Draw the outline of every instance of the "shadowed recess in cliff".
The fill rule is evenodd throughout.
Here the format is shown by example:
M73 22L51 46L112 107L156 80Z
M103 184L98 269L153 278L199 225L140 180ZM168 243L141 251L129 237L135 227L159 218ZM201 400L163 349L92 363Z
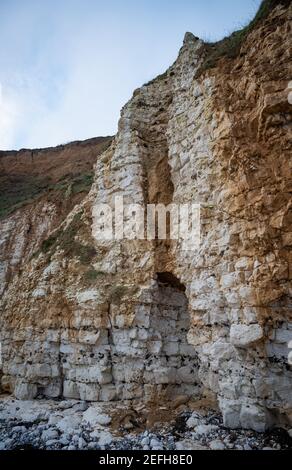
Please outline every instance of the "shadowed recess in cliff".
M176 276L169 272L161 272L157 273L157 280L160 286L161 285L168 286L183 292L185 292L186 288L180 281Z

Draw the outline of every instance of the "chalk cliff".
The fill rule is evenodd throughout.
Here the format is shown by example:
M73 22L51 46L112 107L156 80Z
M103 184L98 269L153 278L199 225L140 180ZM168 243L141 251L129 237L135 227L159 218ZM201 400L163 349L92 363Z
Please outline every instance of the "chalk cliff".
M0 246L2 377L2 390L22 399L44 396L74 398L91 401L140 400L168 400L178 394L217 401L227 427L264 430L275 424L292 422L292 372L288 360L288 343L292 338L291 281L292 273L291 150L292 108L288 101L288 84L291 79L291 1L263 3L272 7L263 11L246 31L214 45L207 45L188 32L176 61L165 73L137 90L122 110L118 133L109 147L100 155L96 154L94 182L88 195L77 200L70 189L57 208L46 193L0 220ZM201 203L201 243L198 250L185 250L181 241L165 240L125 240L99 241L94 238L96 204L105 203L113 207L115 196L123 196L126 203L145 205L152 203ZM9 158L0 155L0 165Z

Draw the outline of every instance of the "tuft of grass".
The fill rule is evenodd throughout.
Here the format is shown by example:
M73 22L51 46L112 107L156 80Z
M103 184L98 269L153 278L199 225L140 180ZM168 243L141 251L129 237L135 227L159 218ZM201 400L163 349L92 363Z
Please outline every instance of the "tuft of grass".
M59 248L63 251L65 256L69 258L75 257L79 258L80 262L85 265L89 264L96 255L96 251L94 247L90 245L85 245L74 239L82 226L82 212L77 213L67 228L63 231L59 230L49 237L48 239L44 240L41 246L41 251L46 254L49 254L50 256Z
M58 237L60 234L60 232L57 232L57 234L51 236L47 239L42 242L41 247L41 251L46 254L47 253L48 253L53 249L57 242L58 238Z
M58 238L59 246L60 246L62 250L64 250L66 254L70 252L75 242L75 238L82 226L82 212L78 212L73 218L71 222L67 227L65 230L60 233Z
M48 181L38 180L34 178L27 177L23 178L18 178L11 180L9 178L3 177L0 181L0 219L5 217L9 215L18 209L30 202L32 202L40 196L43 192L47 190L48 186Z
M81 175L75 178L71 184L72 184L72 194L76 194L84 192L84 193L88 193L91 188L94 181L94 176L93 172L87 174Z
M206 45L206 56L204 61L197 74L198 76L207 70L215 67L220 59L226 57L224 58L235 59L240 53L241 48L247 36L258 24L260 22L264 20L276 6L280 5L287 6L291 3L291 0L263 0L255 17L248 25L240 30L236 31L222 40L215 43L210 43Z
M159 75L143 85L144 86L148 86L152 84L157 81L162 80L164 80L168 78L168 71L165 72Z
M56 183L51 183L49 179L39 179L26 177L14 179L5 178L0 180L0 219L8 216L18 209L28 204L33 202L46 193L56 192L57 193L66 194L66 198L81 193L88 193L94 181L94 171L78 175L69 175L61 179Z
M75 257L79 258L80 262L85 265L89 264L96 255L96 251L94 247L89 245L84 245L78 242L73 242L71 249L65 254L69 257Z
M89 283L93 283L95 281L102 275L103 275L103 272L99 271L96 271L92 266L89 270L84 273L84 277L85 281Z
M49 188L52 191L60 191L70 195L74 194L83 193L88 193L93 183L94 179L94 175L93 171L88 173L73 176L71 175L65 177L60 180L55 184L50 185Z

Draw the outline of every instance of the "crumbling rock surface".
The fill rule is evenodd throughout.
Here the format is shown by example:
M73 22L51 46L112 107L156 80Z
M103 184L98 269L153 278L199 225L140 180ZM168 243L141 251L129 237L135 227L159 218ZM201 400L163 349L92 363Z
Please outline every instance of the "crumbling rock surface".
M205 44L188 32L176 61L166 73L135 91L133 97L122 110L118 133L112 144L96 161L94 183L88 196L79 203L50 235L37 256L25 262L21 273L11 279L3 294L1 302L2 389L21 399L32 399L39 395L95 401L132 400L170 400L182 393L196 399L207 397L218 400L225 426L263 431L275 424L292 425L292 374L288 359L288 343L292 338L291 307L291 252L292 236L291 213L291 106L288 102L287 86L291 78L291 7L279 5L247 35L238 58L220 60L215 68L198 74L205 59ZM104 203L114 206L115 196L123 196L125 203L139 204L158 203L201 203L201 243L198 250L185 250L182 241L166 240L123 240L99 241L94 238L97 204ZM5 239L10 218L1 223L1 240ZM50 229L45 217L41 217L42 223Z

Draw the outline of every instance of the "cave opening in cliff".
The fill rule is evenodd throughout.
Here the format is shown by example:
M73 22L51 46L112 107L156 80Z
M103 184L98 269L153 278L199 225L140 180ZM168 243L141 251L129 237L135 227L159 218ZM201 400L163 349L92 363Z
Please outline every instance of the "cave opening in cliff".
M171 287L180 291L185 292L186 288L184 284L182 284L178 278L170 272L158 272L157 275L157 281L160 287L161 286L166 286Z
M161 392L170 399L178 395L198 396L200 388L198 377L198 361L197 354L193 346L188 343L187 336L190 326L190 316L188 306L188 300L185 293L186 289L185 285L171 272L158 272L156 275L157 284L153 292L153 303L151 307L150 320L149 324L148 357L146 365L146 378L148 378L148 382L156 384L156 391Z

